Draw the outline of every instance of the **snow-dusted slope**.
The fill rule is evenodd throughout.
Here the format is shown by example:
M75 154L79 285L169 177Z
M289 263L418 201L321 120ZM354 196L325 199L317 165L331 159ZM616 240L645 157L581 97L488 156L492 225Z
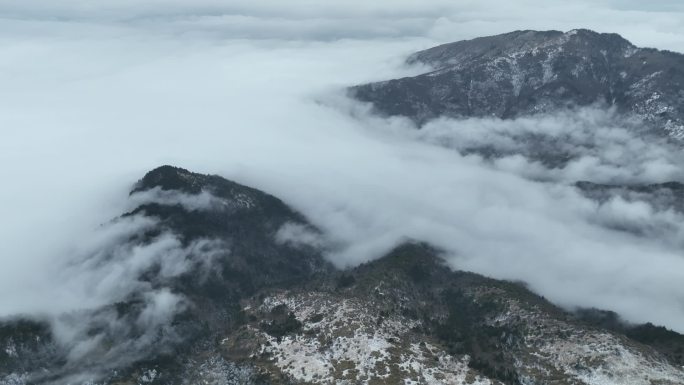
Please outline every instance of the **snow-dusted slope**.
M457 117L493 117L506 118L552 111L562 108L590 105L596 103L615 106L622 112L636 115L648 122L657 131L677 139L684 139L684 55L671 52L636 47L616 34L601 34L586 30L574 30L566 33L555 31L518 31L506 34L447 44L419 52L409 57L408 63L420 62L432 66L435 70L418 76L362 85L352 89L355 97L363 101L372 102L377 110L385 114L407 116L421 124L438 116Z
M684 380L684 370L670 362L659 352L619 334L591 326L552 306L518 285L490 280L472 274L452 273L438 263L427 249L414 246L404 246L382 260L355 269L345 285L319 285L305 289L277 290L243 302L243 310L250 321L237 332L227 336L221 341L225 354L237 359L249 361L274 378L282 375L299 383L328 384L548 384L681 384ZM424 269L420 275L415 275L415 265Z
M131 200L142 205L119 220L146 218L147 227L121 238L113 250L103 248L83 257L88 266L106 265L113 259L125 264L127 250L147 250L173 233L178 247L145 257L157 261L137 270L131 269L136 287L114 304L62 316L57 320L0 320L0 385L52 384L56 385L231 384L510 384L669 385L684 384L684 336L646 324L637 329L630 325L604 326L588 317L567 313L518 284L451 270L429 245L408 243L382 258L345 271L335 270L324 262L320 251L310 245L293 245L278 239L279 229L298 226L313 233L317 230L275 197L215 176L202 175L171 167L163 167L151 172L139 183ZM149 316L155 312L167 315L162 319Z

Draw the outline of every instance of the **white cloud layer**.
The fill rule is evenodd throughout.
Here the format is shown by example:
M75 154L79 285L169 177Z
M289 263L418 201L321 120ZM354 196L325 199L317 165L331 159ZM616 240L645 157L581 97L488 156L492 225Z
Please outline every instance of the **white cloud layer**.
M571 29L581 27L620 33L637 44L684 51L684 11L674 2L656 2L648 8L635 2L481 1L284 2L158 1L102 1L88 7L81 1L28 0L20 2L0 2L0 158L0 264L0 315L80 309L83 305L65 296L70 286L97 283L92 305L120 296L115 286L117 271L83 276L54 291L53 269L86 248L118 239L111 234L101 239L91 230L127 209L129 185L152 167L169 163L201 172L217 173L281 197L326 231L336 248L330 257L339 265L355 264L378 256L405 238L426 240L448 251L452 266L502 278L525 280L542 294L563 305L594 306L616 310L632 321L655 321L684 332L684 265L680 214L640 203L616 200L600 205L583 197L569 184L580 177L596 181L653 181L681 177L678 153L639 141L622 127L609 126L599 111L504 122L481 120L435 122L427 131L413 134L405 120L373 118L338 95L341 88L354 84L412 74L421 69L401 67L404 54L438 43L517 29ZM515 150L517 131L548 130L573 134L579 143L600 141L612 151L596 153L586 145L577 164L553 172L524 157L509 156L494 164L441 146L443 140L496 141ZM162 293L150 303L151 309L177 302ZM619 229L628 226L651 229L651 237ZM594 121L603 128L593 134Z

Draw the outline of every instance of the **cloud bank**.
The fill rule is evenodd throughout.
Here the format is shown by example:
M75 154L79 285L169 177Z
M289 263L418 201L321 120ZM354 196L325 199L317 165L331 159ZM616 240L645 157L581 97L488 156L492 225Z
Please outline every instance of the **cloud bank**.
M217 258L225 258L230 251L222 241L209 239L200 239L184 245L176 235L167 231L157 232L161 228L156 218L138 215L129 215L109 222L83 235L66 254L54 253L54 259L34 270L20 289L3 297L3 320L24 317L47 323L50 327L52 339L44 342L47 357L54 353L62 360L56 372L35 369L27 375L27 381L54 384L89 383L112 370L146 357L165 352L184 338L173 322L176 316L192 308L192 302L182 294L174 292L175 281L183 275L194 274L193 279L204 280L211 274ZM174 198L155 189L131 196L136 204L153 202L164 205L180 205L189 210L209 210L218 199L212 197L208 201L206 193L191 196L176 193Z
M0 315L69 313L109 303L131 293L116 284L134 279L141 266L158 261L158 255L175 255L162 270L175 275L187 268L187 253L170 234L144 249L117 250L118 241L152 224L136 218L101 229L100 225L131 208L127 196L131 183L159 164L174 164L199 172L216 173L278 196L303 213L325 232L332 261L343 267L376 258L404 239L422 239L446 250L450 265L496 277L527 281L534 290L565 306L593 306L615 310L631 321L653 321L684 332L684 303L681 213L667 205L655 205L640 198L615 197L602 202L585 197L573 183L582 179L599 183L650 183L681 179L681 155L668 145L642 140L633 122L614 122L610 111L591 109L505 122L493 120L436 121L418 133L403 119L383 119L369 115L366 108L344 98L341 89L352 84L414 74L425 69L402 66L405 54L439 43L518 29L571 29L581 27L622 34L637 44L684 51L684 27L681 7L671 2L657 2L648 8L627 2L488 1L384 2L277 2L103 1L90 8L77 1L54 2L31 0L16 4L0 2L0 83L0 164L0 203ZM162 325L168 310L182 309L185 303L170 292L151 290L139 282L130 289L146 293L140 325ZM570 153L569 163L546 165L523 139L531 137ZM184 201L182 197L156 195L131 199L179 200L188 207L211 207L211 197ZM64 329L64 341L79 341L72 347L75 357L89 349L73 325ZM316 244L324 241L295 227L281 232L282 241L297 239ZM97 265L98 249L120 254L122 263ZM502 155L488 158L472 151L487 144Z

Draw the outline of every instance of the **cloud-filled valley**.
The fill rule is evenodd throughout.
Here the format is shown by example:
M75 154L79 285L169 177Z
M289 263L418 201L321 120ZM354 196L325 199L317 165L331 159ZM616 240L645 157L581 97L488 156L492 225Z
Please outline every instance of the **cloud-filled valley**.
M200 211L222 203L211 195L187 196L155 191L128 195L132 185L148 170L165 163L199 172L216 174L277 196L323 231L317 235L295 226L281 230L282 240L324 246L327 258L338 267L349 267L378 258L405 240L425 241L440 249L451 267L499 278L526 282L532 290L565 307L594 307L612 310L631 322L654 322L684 333L684 206L664 190L656 203L631 190L599 198L576 183L638 186L684 181L681 144L645 137L637 120L617 119L615 111L597 106L511 120L481 118L432 120L419 131L409 119L376 116L369 105L351 100L344 91L352 85L419 74L428 68L402 64L407 54L440 43L523 28L546 29L590 28L622 33L636 44L684 52L684 10L672 2L660 2L647 10L603 0L586 20L586 1L553 7L539 1L515 1L515 15L496 1L435 2L431 7L415 1L323 5L302 0L286 7L283 2L157 1L140 3L105 1L98 9L70 1L60 3L32 0L18 4L0 3L0 180L0 318L28 315L51 320L76 361L88 355L90 339L140 333L108 320L109 314L89 314L94 324L110 322L95 337L70 318L138 293L142 305L135 325L154 332L190 303L161 284L153 287L139 275L158 263L158 282L184 274L197 263L211 270L212 240L184 246L173 234L162 234L144 248L120 243L154 225L148 218L115 218L146 202L175 202ZM563 160L550 164L539 159L551 153ZM604 22L606 15L620 15L620 21Z

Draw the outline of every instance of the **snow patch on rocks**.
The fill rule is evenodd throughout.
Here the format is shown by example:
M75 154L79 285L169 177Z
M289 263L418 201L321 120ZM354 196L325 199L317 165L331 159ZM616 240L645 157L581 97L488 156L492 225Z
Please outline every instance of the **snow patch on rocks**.
M418 326L420 322L397 316L381 316L365 302L352 298L339 299L325 293L307 293L295 295L281 294L265 298L259 310L268 311L284 304L302 324L302 332L277 338L260 331L266 343L262 345L260 355L267 355L281 372L296 381L325 384L366 384L373 380L385 383L422 384L494 384L489 380L479 375L468 367L469 356L456 357L449 354L435 344L422 342L412 336L411 329Z
M616 337L606 333L591 333L580 337L579 340L572 338L565 340L552 340L547 344L541 347L540 354L548 355L548 359L556 363L556 368L577 378L590 385L606 385L611 384L634 385L669 384L684 384L684 371L675 368L662 361L657 361L623 345Z

